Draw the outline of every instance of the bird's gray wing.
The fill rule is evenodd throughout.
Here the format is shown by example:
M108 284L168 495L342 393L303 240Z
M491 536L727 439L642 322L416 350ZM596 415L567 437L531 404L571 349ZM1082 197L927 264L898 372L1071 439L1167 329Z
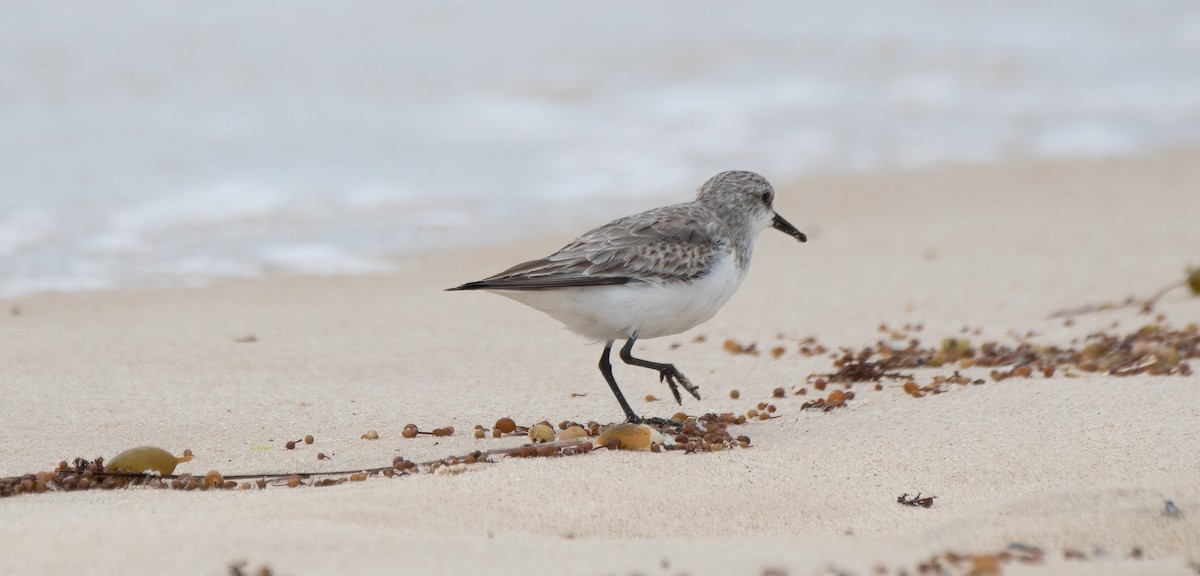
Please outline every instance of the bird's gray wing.
M704 275L720 252L728 249L722 230L723 224L706 208L692 203L664 207L619 219L588 232L550 256L520 264L484 280L464 284L451 290L497 289L504 290L533 290L569 287L613 285L644 281L661 283L688 282Z

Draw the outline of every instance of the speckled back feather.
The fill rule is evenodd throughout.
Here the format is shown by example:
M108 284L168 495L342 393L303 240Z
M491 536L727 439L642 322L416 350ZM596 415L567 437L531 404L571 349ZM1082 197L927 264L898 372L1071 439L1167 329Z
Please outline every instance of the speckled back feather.
M729 235L722 221L706 206L695 203L683 203L659 208L618 219L588 232L548 257L523 263L483 280L462 285L454 290L494 289L503 290L528 290L622 284L638 281L662 283L688 282L703 276L723 251L731 250L723 238Z

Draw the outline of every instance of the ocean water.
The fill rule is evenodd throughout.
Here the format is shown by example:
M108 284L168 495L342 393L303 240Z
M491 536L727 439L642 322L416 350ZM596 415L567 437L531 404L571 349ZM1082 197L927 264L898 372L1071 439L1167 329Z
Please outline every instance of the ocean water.
M487 242L542 229L591 226L633 210L685 199L708 175L730 168L753 169L776 181L816 170L856 170L1035 157L1121 154L1200 142L1200 4L1192 0L905 0L835 3L810 1L738 3L705 0L566 2L234 1L193 2L111 0L104 2L0 2L0 297L42 291L190 284L218 277L282 273L353 273L388 269L388 255L410 250Z

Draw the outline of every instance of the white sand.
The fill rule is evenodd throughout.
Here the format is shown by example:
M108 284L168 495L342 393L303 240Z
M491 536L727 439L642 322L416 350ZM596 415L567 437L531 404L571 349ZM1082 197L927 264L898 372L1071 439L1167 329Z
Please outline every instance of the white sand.
M781 418L734 428L753 439L754 448L699 455L597 452L579 457L505 461L453 476L423 475L327 488L203 493L140 489L21 496L0 500L0 573L223 573L238 560L283 574L411 573L758 574L770 566L803 575L832 567L866 574L879 564L895 572L939 552L997 552L1016 541L1046 549L1049 564L1006 567L1006 573L1188 574L1200 556L1200 398L1197 377L1092 377L1007 380L920 399L860 383L850 407L826 413L800 411L802 396L776 400ZM404 257L397 275L228 281L209 288L38 295L0 304L21 314L0 316L0 476L49 469L62 458L110 456L143 443L196 454L179 472L243 473L333 470L387 465L396 454L418 461L521 443L518 438L475 440L469 430L508 415L521 423L620 419L620 411L595 367L600 353L537 312L496 296L439 291L556 249L578 230L506 246ZM1043 342L1062 344L1119 320L1122 331L1150 320L1129 310L1085 316L1072 328L1045 317L1058 308L1148 294L1181 278L1185 264L1200 265L1200 152L1182 151L1128 159L1053 162L824 177L777 185L780 211L811 237L804 246L771 230L763 234L747 283L715 320L691 333L638 344L640 356L675 363L701 387L705 400L683 402L686 412L743 411L831 366L826 357L803 358L793 341L811 334L832 345L871 345L879 323L923 322L929 344L969 326L983 331L976 341L1034 329ZM667 388L646 370L617 365L616 374L636 410L666 416L679 409L670 402L644 403L645 394L668 398ZM1200 301L1180 289L1158 306L1174 326L1200 321ZM790 349L784 359L730 355L720 348L724 338ZM457 428L450 438L402 439L399 431L406 423ZM938 496L931 509L900 507L895 497L919 492ZM1064 548L1107 555L1084 562L1061 560ZM287 452L282 445L309 433L316 444ZM1167 498L1184 512L1180 519L1162 515ZM1125 560L1134 546L1145 550L1145 560ZM382 438L371 443L358 437L373 428Z

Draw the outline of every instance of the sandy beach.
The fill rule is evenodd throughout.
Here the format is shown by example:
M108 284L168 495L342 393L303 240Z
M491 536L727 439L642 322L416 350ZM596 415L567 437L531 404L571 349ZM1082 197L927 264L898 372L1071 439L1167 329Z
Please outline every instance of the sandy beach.
M232 566L281 574L875 574L915 573L933 557L954 575L970 573L973 555L1008 553L1004 574L1196 574L1200 563L1200 377L1080 373L993 380L985 368L961 369L965 377L987 381L916 399L897 381L855 383L847 406L828 411L801 408L820 394L807 377L834 370L829 354L801 355L801 339L811 337L830 348L871 346L897 327L921 325L912 335L931 347L948 337L1012 343L1016 334L1043 345L1082 346L1090 333L1127 334L1156 321L1175 330L1200 321L1200 300L1183 288L1167 293L1149 316L1130 306L1061 320L1047 318L1056 310L1150 296L1200 264L1200 150L1179 150L1140 156L824 175L775 183L778 211L810 236L806 245L773 231L763 232L746 283L714 320L686 334L638 343L640 356L675 364L702 388L703 400L670 403L667 389L648 371L618 364L616 374L635 409L647 415L744 413L762 403L774 404L776 418L729 427L753 440L750 448L707 453L608 451L556 458L506 458L435 473L316 487L191 491L138 488L44 493L0 498L0 574L120 573L227 574ZM248 474L336 471L387 466L396 455L417 462L523 444L521 437L475 439L471 429L509 416L519 424L620 420L621 412L596 369L599 351L538 312L494 295L441 291L557 249L582 229L566 230L501 245L398 256L396 273L352 276L267 276L192 288L37 294L0 303L0 477L50 470L62 459L108 457L142 444L195 455L176 472ZM401 437L409 422L424 430L453 425L451 437ZM897 496L937 496L930 508L899 505ZM921 385L957 367L911 370ZM724 341L755 344L761 355L731 354ZM283 444L307 435L315 441L288 451ZM951 566L946 552L968 558Z

